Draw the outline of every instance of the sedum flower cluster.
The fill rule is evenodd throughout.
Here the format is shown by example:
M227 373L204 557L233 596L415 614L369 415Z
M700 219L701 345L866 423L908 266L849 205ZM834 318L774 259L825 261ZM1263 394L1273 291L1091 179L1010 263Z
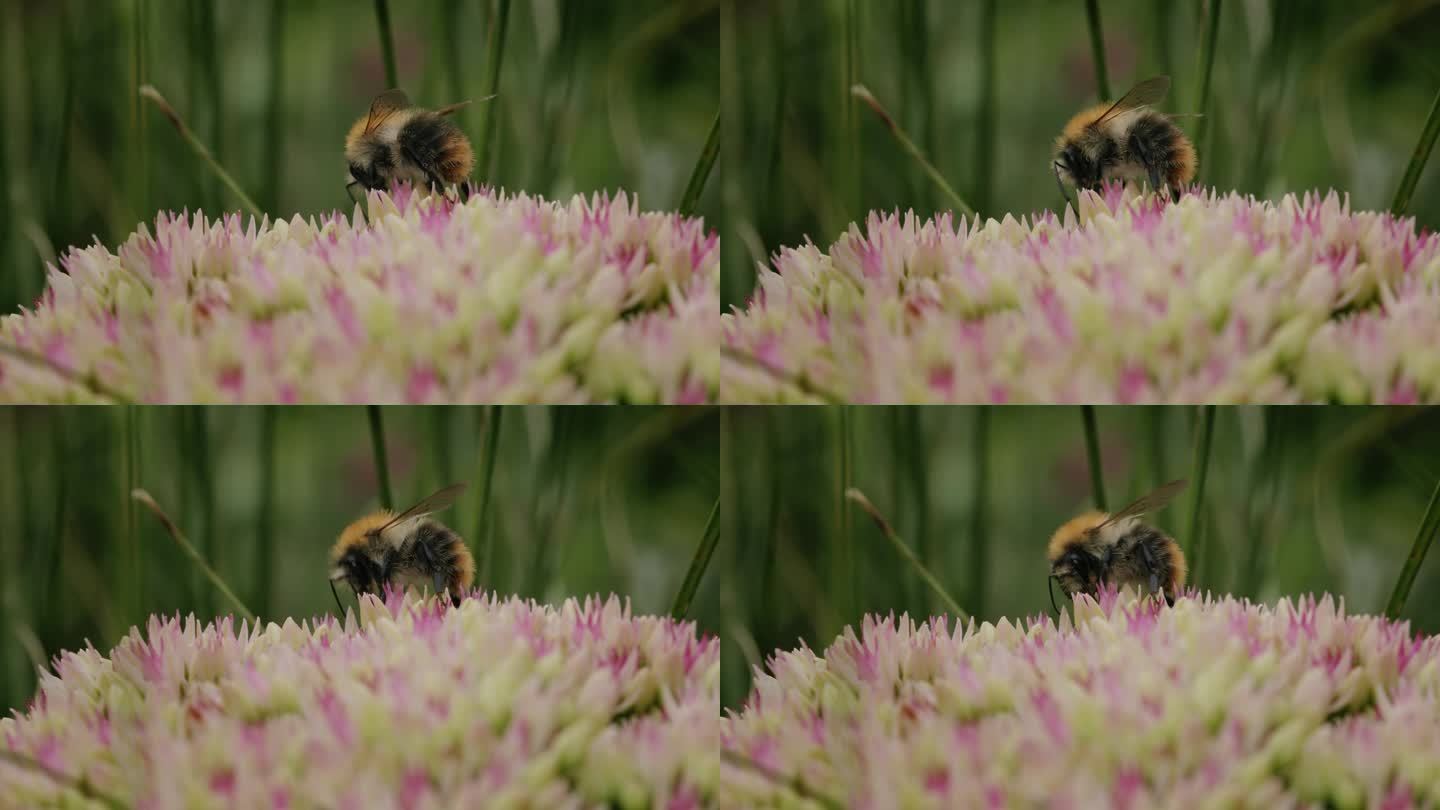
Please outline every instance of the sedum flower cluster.
M1347 614L1329 596L1263 606L1230 598L1184 596L1173 606L1112 591L1095 600L1082 596L1057 624L1048 618L949 628L942 617L916 624L907 617L867 617L858 632L848 628L820 657L804 647L776 654L757 676L746 705L722 719L724 807L975 808L1036 807L1105 808L1265 807L1402 808L1440 805L1440 638L1412 637L1406 624Z
M59 656L27 712L0 720L0 748L34 760L26 768L0 758L0 807L81 807L84 788L134 808L423 808L644 808L690 810L714 806L719 775L718 744L719 645L714 638L698 638L693 624L635 615L617 599L567 600L558 609L514 598L473 595L459 605L392 592L384 600L362 595L358 616L235 628L229 618L203 626L193 619L151 617L143 634L136 628L106 658L92 648ZM73 781L63 786L34 763Z
M1289 195L1274 203L1236 195L1192 190L1173 203L1112 184L1099 193L1084 191L1060 221L1053 213L985 222L872 213L824 251L812 244L780 250L745 309L723 315L722 399L731 402L813 401L826 396L856 402L1176 402L1440 403L1440 235L1417 231L1413 219L1352 210L1336 193Z
M368 194L368 220L358 205L352 215L244 223L238 213L210 221L201 214L160 214L151 229L144 224L114 252L99 244L69 252L49 273L47 287L34 309L0 319L0 341L31 355L0 354L0 400L24 402L87 401L96 397L77 377L139 402L646 402L697 403L715 400L719 385L719 238L700 221L666 213L642 213L627 195L578 197L564 204L483 190L461 201L404 188Z

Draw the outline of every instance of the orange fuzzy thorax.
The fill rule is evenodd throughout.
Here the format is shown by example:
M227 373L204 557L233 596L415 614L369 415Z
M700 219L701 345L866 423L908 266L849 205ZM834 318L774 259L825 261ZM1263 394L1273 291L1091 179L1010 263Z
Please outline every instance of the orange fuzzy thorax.
M1111 102L1105 102L1085 109L1072 116L1062 129L1062 133L1057 140L1057 145L1062 145L1068 141L1079 139L1085 134L1085 130L1105 113L1111 106Z
M1074 544L1085 540L1090 532L1104 522L1109 517L1108 513L1097 511L1090 511L1077 516L1060 526L1054 533L1049 541L1047 553L1048 558L1052 563Z
M343 530L331 551L331 563L338 561L349 549L366 544L370 535L378 531L392 521L396 514L388 510L381 510L362 517L351 523Z

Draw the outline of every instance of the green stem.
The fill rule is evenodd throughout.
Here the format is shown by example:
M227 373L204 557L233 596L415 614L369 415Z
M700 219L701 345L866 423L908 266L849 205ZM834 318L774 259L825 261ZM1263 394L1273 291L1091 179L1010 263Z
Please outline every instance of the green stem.
M1202 531L1202 518L1215 414L1215 406L1203 406L1193 459L1191 480L1195 482L1195 488L1191 503L1186 543L1190 549L1191 560L1192 580L1199 580L1204 562L1204 535Z
M979 73L980 93L978 132L976 143L976 161L977 183L975 198L978 206L984 210L991 210L994 169L994 147L996 128L996 0L984 0L981 10L981 22L979 31L980 69Z
M840 405L836 410L835 462L836 468L836 481L835 518L838 535L837 542L836 568L833 584L837 592L837 602L842 616L850 616L849 608L857 602L856 555L853 538L850 511L844 503L853 480L853 428L851 405Z
M198 494L201 523L200 552L208 559L214 559L217 553L215 540L216 508L213 467L211 463L210 441L208 425L208 412L205 406L195 406L193 410L193 441L195 472ZM213 596L209 591L202 591L200 601L204 611L209 614L215 610Z
M682 216L691 216L694 212L709 175L718 156L720 128L720 112L718 108L703 149L690 177L680 203L679 212Z
M153 86L147 85L140 88L140 95L150 100L170 122L174 126L181 137L238 199L248 212L258 220L263 216L261 210L195 135L173 108Z
M148 131L147 120L138 108L138 101L132 98L132 116L134 120L133 142L135 179L134 196L134 213L142 219L148 218L149 204ZM133 8L134 15L132 49L132 88L142 88L148 85L148 69L145 45L148 33L147 28L148 5L147 0L135 0Z
M960 197L940 173L868 89L864 85L858 84L851 87L851 94L866 103L880 118L904 150L919 163L929 177L950 201L951 206L965 216L976 216L976 211Z
M270 65L265 132L265 152L264 199L270 211L278 216L280 211L279 201L284 170L284 89L285 85L284 36L285 25L284 0L272 0L270 7L269 32Z
M844 10L842 19L843 45L843 74L842 97L844 121L844 155L845 161L844 172L846 217L859 217L862 177L859 117L853 94L843 92L844 88L852 88L860 84L859 72L859 26L857 0L844 0Z
M399 83L388 6L388 0L375 0L374 7L386 77L387 88L399 88Z
M382 415L379 405L367 405L367 411L374 459L379 490L379 497L382 508L389 510L394 508L394 502L389 473Z
M484 94L488 97L498 96L504 48L510 8L510 0L498 0L498 10L488 36ZM475 154L477 171L484 177L489 168L493 149L495 122L498 117L499 100L493 104L480 105L481 120L477 133Z
M1097 90L1101 102L1112 100L1110 89L1103 36L1103 32L1097 0L1086 0L1086 12L1091 44L1092 55L1096 76Z
M889 523L860 490L852 488L846 492L846 497L862 508L872 519L882 533L944 604L961 624L969 620L969 616L948 593L940 582L923 564L896 534Z
M1200 153L1204 156L1210 130L1207 115L1211 86L1211 80L1216 48L1221 0L1206 0L1209 7L1198 56L1197 87L1195 98L1195 111L1200 116L1198 128L1205 143L1200 144Z
M145 506L155 515L169 534L191 560L226 598L238 612L253 623L257 617L235 594L195 548L171 519L146 490L138 488L131 492L131 497Z
M718 518L720 503L718 496L703 528L701 541L671 608L670 616L677 620L683 620L688 616L691 604L704 573L712 558L719 539L719 523Z
M125 502L126 522L126 580L128 584L126 591L128 597L125 612L127 624L139 624L142 618L143 575L137 516L133 503L128 498ZM140 476L140 462L139 413L136 405L125 405L124 410L124 427L126 478L126 490L132 492L137 488Z
M1082 406L1082 419L1094 502L1097 509L1103 511L1107 510L1103 478L1103 469L1094 406Z
M1436 535L1440 530L1440 509L1436 509L1440 501L1440 482L1436 487L1428 504L1409 555L1400 574L1386 608L1386 615L1393 620L1398 620L1425 556Z
M477 517L477 542L482 551L480 567L480 583L492 585L494 549L494 534L489 527L489 504L499 443L503 406L493 405L487 407L486 420L486 440L481 450L481 468L480 498Z
M275 458L277 413L274 406L263 406L261 417L260 456L260 504L257 522L256 553L254 560L255 568L252 579L255 584L255 603L262 615L269 615L272 589L274 550L274 498L276 467Z
M1437 139L1440 135L1440 90L1436 95L1428 114L1424 127L1398 189L1390 210L1395 217L1403 216L1410 204L1412 196Z
M969 597L976 615L984 617L986 606L986 584L989 580L990 570L988 535L986 531L989 472L989 406L978 406L975 410L972 465L974 477L972 491L970 536L972 557L969 575Z

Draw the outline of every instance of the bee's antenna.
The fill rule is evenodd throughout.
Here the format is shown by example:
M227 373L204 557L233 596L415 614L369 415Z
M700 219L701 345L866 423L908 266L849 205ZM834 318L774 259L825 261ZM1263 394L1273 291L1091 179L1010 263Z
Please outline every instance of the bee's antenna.
M330 580L329 584L335 599L339 613L338 615L343 618L344 614L344 609L338 596L338 593L334 586L334 580Z
M1057 618L1059 617L1059 611L1054 598L1053 591L1053 582L1055 579L1053 573L1047 577L1047 588L1052 606L1052 610Z
M1052 164L1058 188L1063 199L1066 205L1073 207L1073 204L1065 190L1064 186L1059 174L1060 165L1058 161Z

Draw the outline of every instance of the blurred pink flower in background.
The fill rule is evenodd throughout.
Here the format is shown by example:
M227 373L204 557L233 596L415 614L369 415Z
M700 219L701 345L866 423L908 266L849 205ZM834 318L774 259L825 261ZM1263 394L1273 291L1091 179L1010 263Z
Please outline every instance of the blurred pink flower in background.
M67 253L33 310L0 319L0 339L142 402L710 402L719 392L719 243L701 220L641 211L627 195L576 197L563 205L524 195L503 196L484 190L461 203L401 187L392 195L370 192L368 222L358 205L352 217L244 223L235 213L213 222L200 215L159 215L153 229L143 226L113 253L99 244ZM16 402L90 401L95 395L43 365L0 354L0 400Z
M813 244L780 250L744 309L723 315L722 400L735 403L813 401L829 396L855 402L1234 403L1340 402L1377 404L1440 401L1440 237L1384 213L1356 212L1337 194L1288 196L1274 203L1228 194L1189 192L1173 204L1110 184L1099 193L1084 191L1062 221L1047 211L1029 219L955 221L948 213L924 222L914 215L872 213L823 252Z
M311 808L565 807L696 808L713 805L718 779L719 648L717 639L698 637L693 624L632 614L617 598L568 600L556 608L483 594L469 597L458 606L391 592L384 601L363 595L358 618L235 628L229 617L205 626L192 619L151 617L143 633L135 628L106 658L92 648L60 655L26 712L0 720L0 745L138 808L251 807ZM81 794L38 771L0 760L0 807L81 806Z
M950 628L942 617L926 621L867 616L858 632L848 627L819 657L805 647L778 653L758 672L747 705L722 719L723 792L726 807L791 807L803 798L830 797L851 808L979 808L1002 807L1141 808L1330 806L1343 808L1430 806L1440 802L1440 639L1412 636L1407 625L1369 616L1347 616L1331 597L1283 600L1273 607L1188 594L1170 607L1111 591L1095 600L1082 596L1057 625L1048 618Z

